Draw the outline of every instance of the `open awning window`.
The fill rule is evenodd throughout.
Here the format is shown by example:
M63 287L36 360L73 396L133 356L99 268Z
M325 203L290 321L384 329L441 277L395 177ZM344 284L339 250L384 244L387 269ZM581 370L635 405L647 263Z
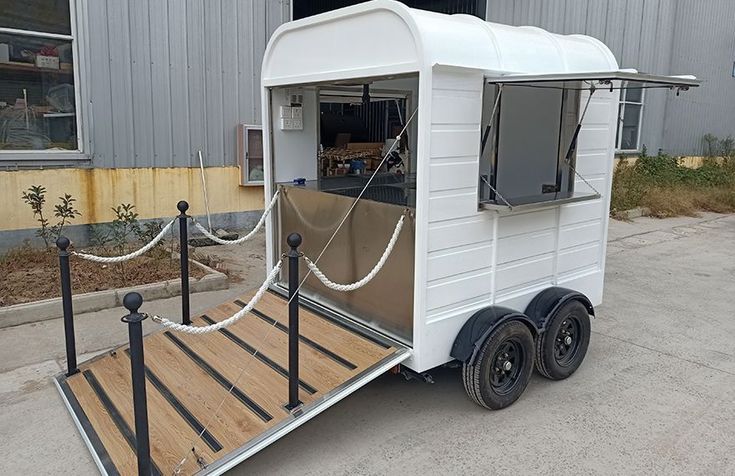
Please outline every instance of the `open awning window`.
M670 76L639 73L634 70L621 70L612 72L572 73L530 74L501 75L496 77L490 76L485 77L489 84L502 84L523 85L539 87L547 87L555 89L589 90L604 87L611 89L640 88L664 88L676 90L686 90L692 87L698 87L701 82L694 76L688 75Z
M536 74L486 76L483 95L483 110L480 152L479 200L482 208L498 210L518 210L600 198L600 192L575 170L577 141L591 100L596 91L627 89L667 88L678 93L700 85L700 81L693 76L658 76L622 70L611 72L584 73ZM578 178L585 185L579 190L574 189ZM584 97L581 91L590 91Z

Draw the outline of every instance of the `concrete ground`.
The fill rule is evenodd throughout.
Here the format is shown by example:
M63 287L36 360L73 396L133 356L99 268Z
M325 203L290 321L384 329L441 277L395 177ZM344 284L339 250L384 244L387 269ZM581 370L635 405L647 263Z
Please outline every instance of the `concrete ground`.
M701 217L658 220L643 218L630 223L611 221L604 303L598 310L589 351L582 367L566 381L552 382L535 375L521 399L504 411L490 412L479 408L465 396L457 369L434 370L435 385L404 381L394 375L383 376L236 468L231 474L479 474L509 472L524 474L735 474L735 271L735 216L707 214ZM0 454L4 454L0 467L3 474L96 474L96 468L49 378L63 367L62 323L57 320L0 330ZM120 309L77 316L79 351L90 356L125 340L125 328L119 321ZM193 306L200 311L242 291L239 285L227 291L197 294ZM148 303L147 310L176 313L178 298Z

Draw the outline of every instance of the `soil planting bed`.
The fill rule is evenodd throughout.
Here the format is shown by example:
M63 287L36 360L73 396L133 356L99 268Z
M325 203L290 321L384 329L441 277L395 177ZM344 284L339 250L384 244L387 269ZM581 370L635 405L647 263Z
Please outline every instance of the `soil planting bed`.
M0 307L46 299L60 296L59 259L56 250L43 250L28 248L21 248L0 256ZM70 258L73 294L79 294L177 279L180 275L179 259L166 257L154 258L145 255L120 264L100 264L72 256ZM189 263L190 277L198 279L205 275L205 271ZM106 254L89 250L94 254Z

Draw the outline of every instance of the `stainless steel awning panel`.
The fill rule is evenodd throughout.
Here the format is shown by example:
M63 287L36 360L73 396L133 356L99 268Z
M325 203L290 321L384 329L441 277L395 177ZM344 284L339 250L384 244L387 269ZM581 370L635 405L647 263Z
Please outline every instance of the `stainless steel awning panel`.
M567 89L590 89L594 83L601 84L608 84L612 86L614 80L629 83L638 83L632 87L655 88L668 88L685 90L691 87L698 87L702 82L694 76L688 75L672 76L656 75L623 70L609 72L569 73L529 74L514 74L494 76L486 76L486 82L496 84L514 84L518 85L540 83L563 83L558 87ZM615 90L621 88L616 86Z

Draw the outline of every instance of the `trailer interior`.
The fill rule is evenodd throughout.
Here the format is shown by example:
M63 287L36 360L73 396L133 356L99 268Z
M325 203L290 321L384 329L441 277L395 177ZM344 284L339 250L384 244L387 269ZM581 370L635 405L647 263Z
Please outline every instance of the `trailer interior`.
M337 282L353 282L366 274L380 257L399 217L405 214L407 223L389 260L379 275L365 287L347 294L327 289L312 276L308 277L301 290L302 295L314 303L410 346L413 336L414 215L416 200L416 117L418 90L418 74L399 77L371 78L284 88L271 89L272 157L275 182L283 195L278 208L278 246L282 253L287 250L286 237L294 231L305 237L301 248L307 256L321 256L319 267ZM347 221L330 242L332 235L359 195L360 199ZM292 130L284 122L284 114L294 116L294 110L301 120ZM283 269L281 284L284 290L288 269ZM328 252L321 253L329 241ZM397 143L396 137L406 128Z

